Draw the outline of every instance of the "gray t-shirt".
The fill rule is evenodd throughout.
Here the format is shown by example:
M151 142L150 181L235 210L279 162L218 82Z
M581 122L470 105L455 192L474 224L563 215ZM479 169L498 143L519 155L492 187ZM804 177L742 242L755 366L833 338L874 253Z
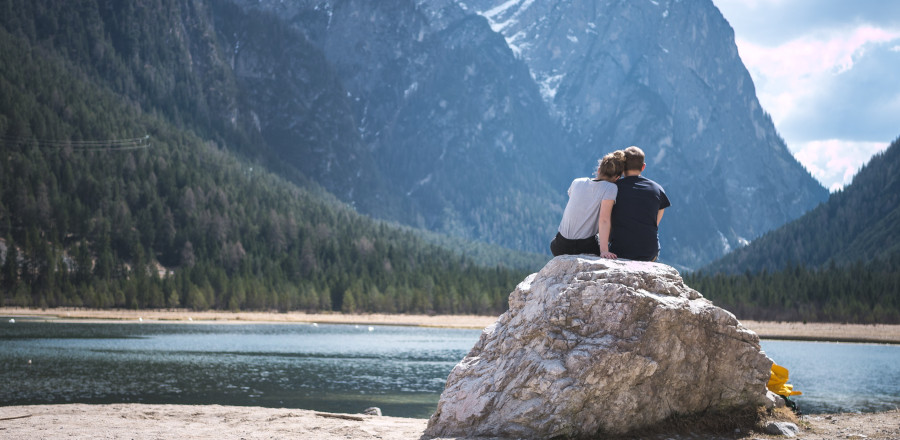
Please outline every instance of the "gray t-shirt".
M586 177L573 180L568 191L569 198L558 230L563 237L574 240L589 238L598 234L598 223L601 200L616 200L618 189L616 184L603 180L597 181Z

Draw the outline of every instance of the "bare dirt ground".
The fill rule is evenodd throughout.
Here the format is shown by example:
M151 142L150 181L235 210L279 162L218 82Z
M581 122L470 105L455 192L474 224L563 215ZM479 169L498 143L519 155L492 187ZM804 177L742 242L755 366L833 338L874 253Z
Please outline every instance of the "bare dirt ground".
M110 320L151 322L243 323L256 322L284 322L349 324L390 325L481 329L496 321L497 316L459 315L352 314L332 313L311 314L300 312L279 313L275 312L253 312L193 311L185 309L133 310L98 310L69 308L39 309L0 307L0 316L11 317L35 317L64 320ZM900 344L900 325L879 325L819 323L769 322L743 320L742 324L766 339L778 339L881 343Z
M392 440L423 439L427 420L406 418L371 416L359 414L333 414L304 410L251 407L129 404L91 405L83 404L0 407L0 438L9 439L56 438L79 439L274 439L287 438L327 440L364 440L373 439ZM840 414L805 416L798 423L802 428L796 439L900 439L900 410L880 413L860 414ZM748 430L720 436L697 433L665 435L649 437L655 439L775 439L784 437Z

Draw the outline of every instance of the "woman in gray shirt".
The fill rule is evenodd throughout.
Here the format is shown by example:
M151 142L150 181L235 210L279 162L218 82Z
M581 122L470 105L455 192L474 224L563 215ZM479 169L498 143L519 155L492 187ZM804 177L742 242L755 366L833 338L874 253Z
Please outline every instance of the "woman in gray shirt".
M554 256L570 254L590 254L599 255L605 258L617 258L608 249L611 213L618 191L615 181L623 174L625 157L623 151L618 150L603 157L599 162L595 178L578 178L573 181L568 191L569 198L556 237L550 242L550 249Z

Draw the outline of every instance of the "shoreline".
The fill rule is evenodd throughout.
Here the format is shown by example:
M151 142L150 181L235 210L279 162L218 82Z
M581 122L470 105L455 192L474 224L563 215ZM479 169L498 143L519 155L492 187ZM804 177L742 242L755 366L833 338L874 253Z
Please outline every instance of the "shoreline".
M146 404L138 403L84 404L67 404L27 405L0 407L0 438L107 438L112 439L161 438L211 439L230 438L257 439L286 438L313 438L323 440L356 440L371 439L394 440L423 439L428 420L387 416L329 413L303 409L205 405ZM804 439L836 438L893 439L900 437L900 428L897 423L900 411L893 410L879 413L853 413L819 414L803 416L798 424L801 429L795 438ZM754 429L722 435L697 435L664 434L645 437L649 439L781 439L785 437L764 433ZM483 440L461 436L455 440Z
M244 406L125 403L94 404L71 403L0 406L0 438L108 438L112 439L167 438L206 439L233 438L257 439L270 438L313 438L325 440L382 440L423 439L428 419L334 413L305 409ZM43 322L97 322L130 325L177 323L192 325L267 323L273 324L296 323L394 325L480 329L496 321L495 316L449 315L320 314L263 312L196 312L188 310L113 310L0 308L1 325L17 325L6 323L12 317L19 323L34 319ZM804 415L798 424L801 429L796 438L805 439L838 438L900 439L900 409L873 413L841 413ZM815 334L816 340L850 342L850 337L878 343L900 343L900 325L872 325L741 321L744 326L759 333L765 339L811 340L809 334ZM645 437L652 440L675 439L782 439L756 429L719 436L675 433ZM484 440L479 438L460 437L455 440Z
M288 323L351 324L410 326L441 328L482 329L495 322L498 316L466 315L434 315L311 313L299 312L252 312L196 311L185 309L151 309L143 310L62 308L44 309L0 307L0 316L9 318L34 319L63 322L130 322L153 323L212 323L219 324L234 323L238 324L257 323ZM778 322L742 320L743 325L757 333L761 339L831 342L900 344L900 325L890 324L857 324Z

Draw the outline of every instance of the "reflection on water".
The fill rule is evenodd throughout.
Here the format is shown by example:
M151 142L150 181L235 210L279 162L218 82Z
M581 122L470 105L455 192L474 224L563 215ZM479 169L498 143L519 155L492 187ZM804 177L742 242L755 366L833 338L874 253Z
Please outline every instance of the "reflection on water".
M125 323L58 323L17 318L14 325L0 318L0 405L80 402L87 403L140 402L148 403L215 404L297 408L325 411L357 413L370 406L379 406L385 415L426 418L433 412L450 370L471 349L480 334L478 330L434 329L411 327L285 324ZM778 363L789 368L794 386L805 394L796 398L805 412L882 411L900 406L900 346L774 341L763 341L763 349Z

